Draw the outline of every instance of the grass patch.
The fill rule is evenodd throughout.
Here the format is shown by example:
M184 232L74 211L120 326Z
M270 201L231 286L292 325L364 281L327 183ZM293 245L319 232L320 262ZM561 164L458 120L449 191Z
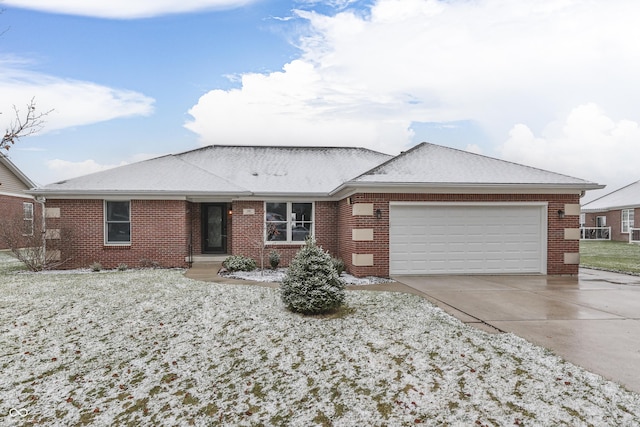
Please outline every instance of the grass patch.
M178 270L130 270L114 273L29 273L5 268L0 254L0 364L11 369L0 377L1 408L28 409L30 416L23 424L52 424L46 418L54 416L56 425L310 425L413 425L419 421L431 425L473 425L477 419L497 425L513 425L515 420L534 420L537 425L584 425L584 413L594 425L640 425L640 396L559 359L551 353L510 334L488 334L465 325L418 296L400 293L347 291L345 307L330 316L299 316L283 308L278 289L197 282L188 279ZM571 377L570 387L556 378Z
M629 274L640 275L640 245L623 242L613 241L580 241L580 266L582 267L598 269Z

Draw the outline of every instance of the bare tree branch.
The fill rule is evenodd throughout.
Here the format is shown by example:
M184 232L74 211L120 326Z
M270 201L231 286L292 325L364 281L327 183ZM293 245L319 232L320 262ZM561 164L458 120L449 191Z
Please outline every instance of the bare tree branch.
M20 138L32 135L40 131L43 127L45 122L44 118L54 110L50 110L42 113L36 111L36 107L35 98L32 98L27 107L26 114L21 114L21 112L14 104L15 119L6 130L1 142L0 143L0 150L9 150L12 145Z

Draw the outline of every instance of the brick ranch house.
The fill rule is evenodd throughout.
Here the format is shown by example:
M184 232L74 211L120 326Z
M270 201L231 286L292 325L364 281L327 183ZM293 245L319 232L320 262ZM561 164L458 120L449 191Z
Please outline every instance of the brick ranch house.
M582 208L581 223L587 238L605 238L617 241L629 241L630 234L638 223L635 218L640 218L640 180L614 191L585 204ZM633 240L640 240L640 230L634 232Z
M23 237L29 237L39 230L37 221L41 218L41 208L33 196L26 193L36 185L14 164L4 154L0 153L0 227L21 227ZM7 250L8 246L2 237L0 240L0 250Z
M285 267L310 233L320 246L345 262L348 271L355 276L417 274L515 273L560 275L578 273L580 196L587 190L603 187L595 183L471 153L423 142L396 157L361 148L232 146L212 146L132 164L34 189L32 195L45 197L48 229L72 228L73 242L65 268L85 267L96 261L109 269L123 263L131 267L151 262L164 266L187 266L191 258L209 254L240 254L259 259L263 244L265 257L271 249L280 252Z

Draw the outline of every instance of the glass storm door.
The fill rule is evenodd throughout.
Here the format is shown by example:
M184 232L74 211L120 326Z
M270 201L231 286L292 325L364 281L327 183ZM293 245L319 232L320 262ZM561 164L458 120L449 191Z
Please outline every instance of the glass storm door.
M227 239L227 229L226 212L227 214L226 204L203 204L202 209L203 253L226 253Z

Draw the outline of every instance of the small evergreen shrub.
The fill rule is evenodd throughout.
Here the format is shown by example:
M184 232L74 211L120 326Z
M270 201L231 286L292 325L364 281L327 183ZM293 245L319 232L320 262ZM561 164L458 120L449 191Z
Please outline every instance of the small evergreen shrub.
M252 271L256 269L256 262L254 259L241 255L235 255L227 257L223 262L223 265L227 270L232 271Z
M95 262L90 265L90 269L94 272L98 272L102 270L102 266L101 263L97 262Z
M269 254L269 262L272 269L276 269L279 265L281 256L279 255L281 254L276 251L272 250Z
M330 312L337 309L343 304L345 297L345 284L339 277L333 265L330 255L317 245L313 238L309 238L293 259L281 285L281 299L289 310L304 314L318 314Z
M117 266L118 271L126 271L128 268L127 264L122 263Z
M345 264L343 260L338 258L333 257L331 260L334 268L339 276L344 272L345 268Z

